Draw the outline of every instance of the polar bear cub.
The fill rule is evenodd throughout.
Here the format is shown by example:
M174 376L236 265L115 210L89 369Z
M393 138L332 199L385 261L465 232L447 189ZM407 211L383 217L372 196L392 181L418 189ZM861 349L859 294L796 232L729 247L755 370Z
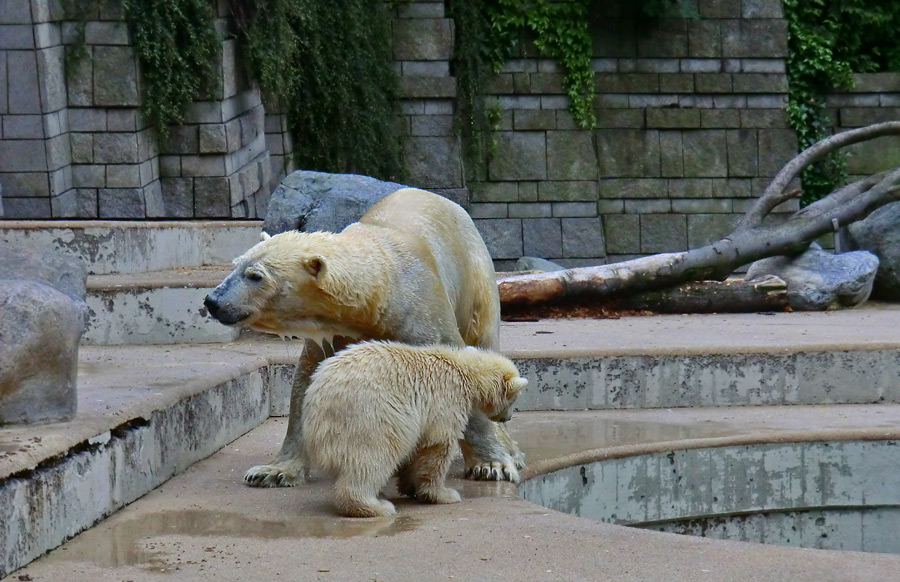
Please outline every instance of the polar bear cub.
M371 341L356 344L324 361L314 373L303 404L302 428L307 456L313 466L335 478L335 503L338 514L354 517L388 516L397 513L392 503L377 496L392 476L396 473L400 492L431 503L454 503L460 501L459 492L445 486L445 478L472 410L481 410L494 421L508 421L514 400L527 383L510 360L496 353L471 347L415 346L392 342Z

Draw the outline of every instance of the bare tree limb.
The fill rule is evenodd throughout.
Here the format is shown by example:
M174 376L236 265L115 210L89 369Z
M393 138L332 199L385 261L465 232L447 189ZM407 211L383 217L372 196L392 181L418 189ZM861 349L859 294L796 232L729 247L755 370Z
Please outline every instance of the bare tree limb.
M730 235L709 245L684 252L659 254L614 264L508 277L498 280L501 302L504 307L535 305L582 298L607 299L626 292L635 293L698 280L723 280L737 268L762 258L801 252L816 238L833 230L835 224L843 226L864 218L875 209L898 199L900 188L900 168L865 178L842 188L797 212L780 224L763 224L764 217L785 199L782 195L787 184L807 166L837 148L882 136L900 134L900 122L889 122L837 134L810 147L788 163L776 177L759 200Z

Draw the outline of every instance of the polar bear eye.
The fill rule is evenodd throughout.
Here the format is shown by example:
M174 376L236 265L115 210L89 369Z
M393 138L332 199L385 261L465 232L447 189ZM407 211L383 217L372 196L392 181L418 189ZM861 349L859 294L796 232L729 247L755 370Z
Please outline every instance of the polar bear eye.
M260 282L263 278L262 274L258 271L253 269L247 269L244 274L245 278L249 280L255 282Z

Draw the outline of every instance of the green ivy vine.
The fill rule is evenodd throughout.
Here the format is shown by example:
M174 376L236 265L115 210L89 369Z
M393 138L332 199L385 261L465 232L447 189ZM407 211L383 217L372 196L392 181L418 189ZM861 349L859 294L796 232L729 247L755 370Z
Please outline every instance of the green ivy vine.
M216 69L215 65L220 46L220 38L215 28L213 6L208 0L123 0L123 6L132 30L135 50L140 59L145 94L143 102L144 114L163 139L167 136L169 125L182 123L185 107L213 87Z
M295 159L301 168L329 172L356 172L394 181L402 176L402 149L393 104L399 93L396 75L392 67L390 5L362 0L230 0L238 21L240 47L252 73L266 97L286 111L294 142Z
M874 72L900 69L900 45L893 40L900 22L900 4L892 0L784 0L784 9L788 27L788 57L786 65L789 82L789 99L787 110L790 125L797 133L799 150L802 150L827 136L830 128L823 95L836 89L853 87L853 72ZM847 166L844 156L836 153L806 169L801 177L802 192L801 204L806 205L826 195L847 180Z

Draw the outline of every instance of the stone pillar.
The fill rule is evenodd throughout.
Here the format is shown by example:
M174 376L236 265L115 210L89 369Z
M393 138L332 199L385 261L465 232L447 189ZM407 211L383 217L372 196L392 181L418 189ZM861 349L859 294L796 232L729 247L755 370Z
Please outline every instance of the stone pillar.
M273 192L284 177L297 169L293 155L293 139L289 129L287 114L282 107L268 99L264 99L266 112L264 125L267 146L270 154L271 165L270 188ZM264 217L264 211L259 216Z
M409 185L440 193L465 206L468 202L459 141L453 130L454 103L456 95L456 78L449 75L454 43L454 31L452 19L445 18L445 7L443 1L431 0L406 3L398 5L393 23L393 59L400 75L401 99L398 106L404 133L404 155Z
M5 216L9 218L45 218L51 216L51 206L71 191L72 186L64 77L64 53L61 29L62 14L58 3L47 0L0 2L0 126L0 183L3 187Z

